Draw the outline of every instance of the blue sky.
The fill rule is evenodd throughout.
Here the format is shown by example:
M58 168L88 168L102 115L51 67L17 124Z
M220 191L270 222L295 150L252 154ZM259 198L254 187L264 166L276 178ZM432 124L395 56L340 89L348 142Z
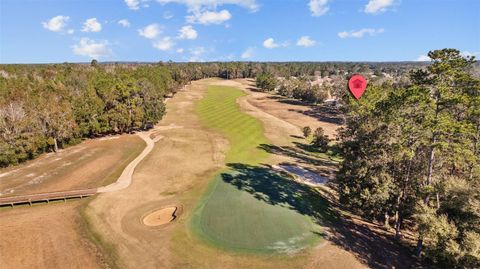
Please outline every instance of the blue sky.
M103 61L209 61L405 61L425 59L429 50L450 47L459 49L466 55L480 56L480 1L474 0L96 0L0 0L0 63L88 62L93 58Z

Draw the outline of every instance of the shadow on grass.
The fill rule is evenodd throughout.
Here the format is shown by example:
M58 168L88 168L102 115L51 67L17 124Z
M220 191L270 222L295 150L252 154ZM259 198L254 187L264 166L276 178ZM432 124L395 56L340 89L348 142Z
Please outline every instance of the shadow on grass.
M331 160L327 157L322 158L318 156L313 156L309 154L304 152L301 148L288 146L278 146L270 144L261 144L257 147L264 150L269 153L274 154L288 156L296 159L299 163L310 164L318 166L323 166L332 168L336 166L336 162Z
M238 163L231 163L227 165L235 172L233 173L222 173L222 180L233 185L238 189L248 192L257 199L272 205L278 205L286 207L304 215L310 216L319 224L325 225L324 221L332 219L334 217L327 202L316 190L292 180L288 180L283 176L268 167L260 166L255 166Z
M296 109L292 108L287 110L294 112L300 113L308 116L313 117L322 122L327 122L340 125L344 123L344 120L340 111L335 107L323 104L314 104L284 97L276 96L268 97L281 103L292 105L307 107L309 110Z
M426 268L426 266L419 263L410 251L395 241L392 234L383 232L380 226L374 225L346 215L341 212L334 196L320 187L316 189L286 178L286 176L274 171L267 166L256 166L237 163L231 163L227 165L233 172L221 174L223 182L231 184L240 190L248 192L257 199L269 204L283 206L302 214L310 217L317 223L327 228L325 232L317 233L321 236L327 236L330 242L351 253L360 261L372 268Z

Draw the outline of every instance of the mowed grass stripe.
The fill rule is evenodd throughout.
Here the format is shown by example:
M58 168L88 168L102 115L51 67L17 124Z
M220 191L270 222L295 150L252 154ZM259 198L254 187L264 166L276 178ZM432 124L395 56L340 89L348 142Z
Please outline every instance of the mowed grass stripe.
M220 248L245 252L266 253L291 252L296 251L317 242L321 238L314 232L319 232L320 228L314 224L310 217L300 213L288 203L296 197L288 197L283 200L285 190L281 190L283 182L288 186L288 181L273 173L257 166L268 158L268 153L258 148L260 144L269 143L264 134L263 126L259 120L242 112L235 100L245 95L241 90L232 87L218 86L210 86L204 98L197 103L196 111L204 125L221 133L229 142L230 147L226 154L226 163L249 167L248 169L260 169L248 176L234 169L224 169L215 177L194 213L191 222L193 230L203 239L213 245ZM278 197L273 201L267 201L269 197L263 197L271 190L270 197ZM258 193L247 185L258 187ZM298 191L294 187L287 196Z

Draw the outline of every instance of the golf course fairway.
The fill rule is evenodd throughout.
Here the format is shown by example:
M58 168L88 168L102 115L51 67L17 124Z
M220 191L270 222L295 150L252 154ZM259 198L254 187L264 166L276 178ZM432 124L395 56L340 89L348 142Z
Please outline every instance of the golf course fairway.
M261 144L268 144L261 122L255 118L242 112L236 102L237 98L244 96L244 92L234 87L220 86L209 86L204 98L197 103L196 110L205 126L221 133L229 142L229 149L226 155L227 168L220 171L211 182L208 189L197 206L191 220L191 225L194 233L212 246L231 251L272 254L277 253L293 253L319 242L321 230L320 226L315 223L315 211L310 203L313 196L309 188L287 179L260 164L268 159L268 153L257 147Z

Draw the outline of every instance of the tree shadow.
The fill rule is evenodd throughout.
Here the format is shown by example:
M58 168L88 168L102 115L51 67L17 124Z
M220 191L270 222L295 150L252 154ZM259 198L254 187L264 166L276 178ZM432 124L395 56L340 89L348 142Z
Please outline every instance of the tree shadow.
M319 166L323 166L332 168L336 166L336 162L327 158L321 158L318 156L313 156L307 153L301 149L297 147L287 146L278 146L270 144L261 144L257 147L269 153L274 154L286 156L294 158L297 162L305 164L309 164Z
M269 204L282 206L295 211L303 215L310 216L317 224L325 225L325 220L332 220L335 216L332 211L327 200L320 196L316 190L308 186L286 178L286 176L269 168L268 166L256 166L239 163L230 163L226 165L232 169L233 173L222 173L221 176L224 182L234 185L237 189L245 191L251 194L257 199Z
M294 99L290 99L285 97L277 96L271 96L269 98L278 102L286 104L307 107L308 109L306 110L290 108L287 110L290 111L300 113L317 119L318 120L323 122L327 122L339 125L343 125L344 121L342 114L337 107L321 103L319 104L313 104L306 102Z
M327 228L318 235L325 237L332 243L346 250L351 253L362 262L372 268L429 268L424 264L420 263L409 250L395 241L392 233L382 232L381 227L344 214L340 210L335 198L324 189L311 187L289 179L285 176L271 169L266 165L256 166L238 163L230 163L226 165L232 170L221 175L223 181L234 186L238 189L250 193L253 197L266 203L285 207L312 218L318 224Z
M292 109L287 109L290 111L299 113L315 118L320 121L334 124L341 125L345 122L340 112L336 108L326 105L321 104L323 105L310 105L308 110Z

